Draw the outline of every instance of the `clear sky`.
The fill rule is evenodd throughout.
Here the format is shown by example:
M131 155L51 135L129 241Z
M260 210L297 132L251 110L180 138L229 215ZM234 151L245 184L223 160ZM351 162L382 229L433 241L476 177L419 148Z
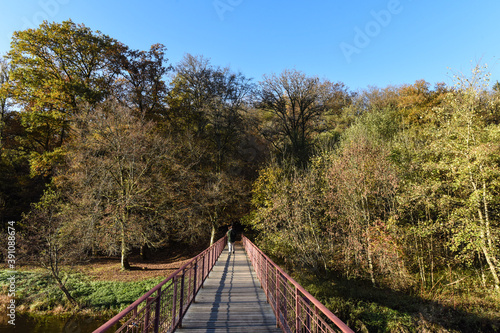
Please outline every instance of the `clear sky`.
M489 65L493 83L500 79L500 1L496 0L306 0L141 0L0 0L0 54L7 53L13 31L36 27L44 20L60 22L70 19L115 38L132 48L146 50L154 43L162 43L168 48L167 56L174 65L187 53L200 54L210 59L214 65L227 66L259 81L263 74L278 73L287 68L294 68L319 77L343 82L352 90L364 89L370 86L385 87L389 85L411 84L420 79L424 79L433 85L438 82L452 83L452 74L458 72L469 73L472 65L478 62Z

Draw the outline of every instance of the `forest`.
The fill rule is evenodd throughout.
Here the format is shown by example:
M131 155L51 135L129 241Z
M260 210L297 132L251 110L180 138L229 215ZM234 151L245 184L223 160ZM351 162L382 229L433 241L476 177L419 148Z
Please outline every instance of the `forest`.
M487 65L475 64L469 73L456 73L453 85L441 83L432 86L424 80L398 86L370 87L362 91L352 91L344 84L290 69L254 80L227 67L220 67L202 55L186 54L178 64L169 63L167 46L155 44L148 50L135 50L100 32L70 21L59 23L44 22L37 28L13 33L10 51L0 60L0 218L2 238L6 240L9 222L15 220L19 261L35 261L48 269L69 300L72 296L63 279L65 265L88 260L97 255L120 256L122 270L130 270L129 255L134 251L144 254L175 244L211 244L227 226L238 222L263 250L305 284L315 285L310 291L328 305L333 296L323 295L334 279L353 282L372 289L412 295L459 313L471 313L482 320L482 331L500 330L500 83L492 84ZM412 320L433 332L430 316L414 315ZM341 313L354 310L333 304ZM351 320L361 332L365 324ZM449 324L448 329L457 329L461 324ZM441 318L450 314L442 309Z

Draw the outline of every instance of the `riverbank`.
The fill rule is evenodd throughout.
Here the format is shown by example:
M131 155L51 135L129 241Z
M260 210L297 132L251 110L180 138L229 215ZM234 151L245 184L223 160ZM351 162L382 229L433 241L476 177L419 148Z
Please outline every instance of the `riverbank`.
M500 332L500 295L494 290L487 290L470 286L463 286L444 284L437 289L419 293L410 290L398 291L386 288L379 288L372 286L371 281L351 279L346 279L342 276L333 274L322 279L306 274L296 274L297 280L322 303L346 322L350 327L359 332L407 332L416 333L420 332L455 333L463 332L486 333Z
M91 315L93 316L83 314L71 315L46 315L24 314L18 314L14 325L10 325L6 320L0 320L0 332L5 333L88 333L92 332L106 322L108 318Z
M29 315L33 317L53 316L64 317L79 316L109 318L132 303L191 259L196 253L181 248L177 251L166 251L157 254L148 261L142 260L140 256L132 256L130 262L133 268L128 271L121 271L119 258L107 257L95 258L89 262L64 268L64 279L66 287L78 303L79 307L69 302L48 271L34 265L20 265L15 272L15 309L16 315ZM12 299L9 295L11 284L9 280L13 273L4 266L0 266L0 308L2 312L6 311Z
M119 311L133 302L164 279L164 277L158 277L134 281L112 281L96 280L82 273L65 273L64 278L66 287L79 305L78 307L68 301L65 295L58 287L51 275L38 269L16 272L16 295L15 300L17 313L28 313L42 315L58 315L62 314L71 315L82 312L88 314L110 315ZM8 294L8 285L4 283L12 273L6 270L1 270L0 275L2 292L1 303L5 311L10 301Z

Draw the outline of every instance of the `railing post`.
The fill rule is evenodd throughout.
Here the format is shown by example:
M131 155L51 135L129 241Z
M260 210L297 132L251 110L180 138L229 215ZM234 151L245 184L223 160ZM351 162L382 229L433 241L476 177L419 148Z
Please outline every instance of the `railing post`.
M213 254L214 250L212 248L210 251L210 267L212 270L213 266L213 262L214 252Z
M154 301L154 297L148 297L146 300L146 304L144 320L143 332L145 333L149 332L150 311L150 304L151 306L153 299Z
M208 278L209 274L211 270L210 269L210 251L207 251L205 260L206 262L206 271L205 275L206 273L205 279Z
M276 273L275 282L275 306L276 312L276 326L279 327L279 318L280 314L279 303L279 273L278 269L275 268Z
M318 318L319 316L319 308L318 310L317 306L315 306L315 318ZM316 320L316 331L318 331L318 328L319 324Z
M217 255L219 248L221 245L219 244L218 246L214 247L213 252L212 263L212 267L214 266L216 261Z
M159 329L161 310L161 305L162 289L160 288L157 293L157 299L155 312L154 329L154 333L159 333Z
M262 280L263 274L264 267L263 266L265 262L266 261L264 257L260 255L259 257L260 261L259 259L259 265L260 277Z
M283 305L284 305L283 309L284 313L283 314L284 320L288 329L290 329L290 325L288 319L288 294L287 290L288 280L284 278L283 285Z
M174 290L173 291L173 297L172 314L171 331L173 331L176 325L175 322L176 317L177 297L177 277L174 277L173 282L173 286Z
M299 297L298 288L295 287L295 319L296 333L300 333L300 306Z
M203 288L205 279L205 260L206 256L205 254L202 258L202 262L201 277L201 288Z
M306 304L306 322L307 332L311 332L311 317L310 300L306 298L305 300L303 297L303 300Z
M260 280L262 281L262 256L258 256L256 262L257 260L256 264L258 268L259 272L256 274L258 275ZM261 289L262 287L262 282L261 284Z
M197 260L194 265L194 269L193 286L193 301L191 302L195 303L195 299L197 291L198 291L197 282L197 273L198 265Z
M213 248L210 252L213 252L211 253L210 262L210 267L212 267L213 269L214 265L215 251L217 251L217 247Z
M187 295L188 295L187 299L187 303L190 304L192 298L191 297L192 294L194 297L194 289L195 287L193 281L193 271L194 267L189 270L188 285L188 290Z
M209 249L207 252L207 274L206 278L208 278L208 274L209 275L211 271L210 258L211 252Z
M184 285L185 275L185 271L183 271L181 276L180 295L180 302L179 307L180 305L179 312L179 327L182 327L182 323L184 308Z
M266 259L265 262L265 288L266 294L267 296L268 284L268 263Z

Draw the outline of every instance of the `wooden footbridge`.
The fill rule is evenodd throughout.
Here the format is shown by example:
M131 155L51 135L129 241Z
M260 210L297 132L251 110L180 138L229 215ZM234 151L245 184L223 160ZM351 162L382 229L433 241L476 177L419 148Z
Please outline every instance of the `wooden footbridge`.
M112 332L146 332L151 333L180 332L250 332L354 332L276 265L251 242L243 235L241 244L237 243L234 254L225 251L226 236L175 272L169 277L98 329L93 333Z

